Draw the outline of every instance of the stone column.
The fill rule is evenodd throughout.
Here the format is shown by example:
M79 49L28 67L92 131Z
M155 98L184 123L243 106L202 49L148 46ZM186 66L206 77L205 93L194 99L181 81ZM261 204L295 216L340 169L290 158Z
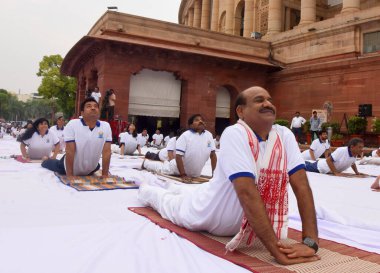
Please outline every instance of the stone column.
M229 34L233 34L234 13L234 1L232 0L227 0L225 5L226 9L226 16L225 29L225 33Z
M219 14L219 0L211 0L213 1L212 10L211 26L211 30L213 31L217 31L218 30Z
M284 31L290 30L290 22L291 12L291 8L287 7L286 6L285 13L285 27Z
M202 9L201 24L201 28L204 29L210 29L210 1L212 0L203 0L202 3Z
M194 18L194 11L193 9L189 9L188 14L188 26L192 27L193 26Z
M312 23L314 23L316 20L316 0L301 0L301 17L299 25L302 26L302 25L306 25Z
M245 0L244 22L244 29L243 36L246 37L250 37L253 30L253 21L254 15L253 17L254 9L254 0Z
M194 18L193 27L200 28L201 24L201 5L200 1L202 0L195 0L194 5Z
M268 28L267 35L271 35L273 34L280 33L281 31L282 8L282 0L269 0L268 22Z
M343 0L343 5L341 13L352 12L360 11L360 0Z

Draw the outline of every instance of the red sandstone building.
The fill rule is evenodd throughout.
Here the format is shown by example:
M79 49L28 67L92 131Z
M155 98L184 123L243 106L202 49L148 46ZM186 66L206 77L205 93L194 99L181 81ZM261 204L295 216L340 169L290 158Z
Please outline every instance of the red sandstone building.
M179 14L180 25L109 11L104 14L93 27L68 53L62 66L62 73L78 78L77 104L76 112L86 90L98 86L103 94L108 88L114 88L117 96L116 112L121 118L133 120L152 128L158 125L167 128L186 126L187 118L194 113L200 113L205 117L209 130L220 132L234 116L231 105L238 93L248 87L255 85L266 87L274 97L278 110L278 117L290 119L295 111L299 111L308 119L312 109L322 109L327 101L334 106L331 119L340 122L345 112L348 116L357 115L359 104L372 104L373 116L380 116L380 4L373 1L361 1L367 3L366 8L346 6L353 2L343 0L334 5L323 4L331 1L318 1L314 7L305 7L304 1L237 1L231 8L229 1L182 1ZM294 16L294 11L298 11L302 25L298 25ZM256 36L260 31L262 41L246 36L252 33ZM235 17L235 22L231 25L230 19ZM250 8L254 11L248 19ZM207 3L213 3L212 7L207 7Z

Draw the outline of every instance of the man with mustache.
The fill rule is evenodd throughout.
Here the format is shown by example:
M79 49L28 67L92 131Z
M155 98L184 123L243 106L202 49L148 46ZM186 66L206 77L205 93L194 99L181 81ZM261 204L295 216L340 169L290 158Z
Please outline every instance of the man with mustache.
M242 244L249 246L258 237L278 263L286 265L316 261L320 259L316 254L318 247L318 237L315 210L312 193L307 180L304 163L294 136L288 128L278 125L274 125L276 109L269 93L261 87L251 87L238 95L235 105L235 110L239 119L237 123L225 129L220 139L221 147L214 175L210 182L193 187L188 187L172 184L165 188L159 187L160 182L147 178L140 186L138 198L145 205L150 206L159 212L163 218L167 219L178 225L194 231L207 231L214 235L225 236L236 235L226 246L227 250L232 251ZM289 245L284 244L279 240L287 237L288 198L287 191L289 182L293 190L297 200L302 223L302 242Z
M211 158L212 172L213 172L215 168L217 159L216 160L215 147L212 135L209 131L205 130L205 125L203 118L200 114L193 114L188 121L189 129L178 138L176 142L176 158L169 161L161 162L145 160L142 167L155 172L173 175L179 175L184 182L190 182L192 178L200 176L203 168L209 157Z

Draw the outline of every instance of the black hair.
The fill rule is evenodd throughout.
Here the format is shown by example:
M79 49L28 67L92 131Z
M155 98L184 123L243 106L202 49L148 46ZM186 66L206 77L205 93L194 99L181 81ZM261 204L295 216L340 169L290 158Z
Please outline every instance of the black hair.
M33 125L33 121L31 120L27 120L27 122L25 126L24 125L24 129L27 129L27 127L30 123L31 124Z
M245 95L244 95L243 92L239 93L236 99L234 107L235 112L235 116L236 122L239 118L236 111L238 106L245 105L247 104L247 99Z
M203 119L203 116L200 114L195 114L191 116L190 117L188 120L188 125L190 125L194 122L195 118L200 117Z
M48 125L48 127L50 127L49 122L46 118L40 118L33 122L33 127L26 130L24 134L21 137L21 141L23 141L29 139L33 136L34 133L38 131L38 125L46 121Z
M81 103L80 108L81 111L84 111L85 104L89 102L96 102L99 108L99 105L97 101L92 97L89 97L87 98Z
M349 147L358 145L360 143L364 143L363 139L359 138L353 138L351 139L350 139L347 146Z
M298 111L296 111L295 114L300 114L300 112Z
M129 128L132 124L133 125L135 126L135 129L133 133L132 134L132 135L135 139L137 136L137 131L136 126L132 123L130 123L129 125L128 123L127 130L128 134L129 132Z
M327 135L327 131L323 129L324 130L322 130L318 132L318 136L321 136L323 134L321 133L326 133Z
M315 114L313 113L317 113L317 111L313 111L312 113Z
M179 128L176 132L177 136L176 134L176 139L177 139L188 129L183 128Z

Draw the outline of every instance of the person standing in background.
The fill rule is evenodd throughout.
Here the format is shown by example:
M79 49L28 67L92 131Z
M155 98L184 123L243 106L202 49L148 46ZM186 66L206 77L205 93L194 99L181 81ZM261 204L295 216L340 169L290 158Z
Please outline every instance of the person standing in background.
M116 99L116 97L115 93L113 89L111 89L107 92L109 92L108 103L108 121L112 121L114 118L114 111Z
M296 115L292 120L290 128L295 136L298 143L299 143L302 135L302 126L306 121L301 115L300 117L300 112L297 111L295 114Z
M310 129L312 141L316 139L318 139L318 133L320 130L321 125L321 121L319 117L317 115L317 111L313 111L312 116L310 119Z
M96 101L98 104L99 104L101 96L101 94L98 87L97 86L93 89L95 90L91 93L91 97L93 97Z

